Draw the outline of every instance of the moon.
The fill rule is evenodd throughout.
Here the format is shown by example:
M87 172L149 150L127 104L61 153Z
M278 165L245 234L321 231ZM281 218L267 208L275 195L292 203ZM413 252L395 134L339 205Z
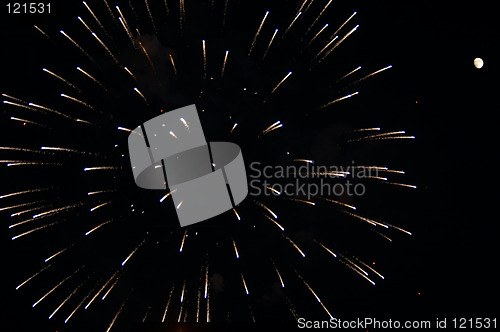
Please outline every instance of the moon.
M474 66L478 69L482 68L484 64L484 61L480 58L475 58L474 61Z

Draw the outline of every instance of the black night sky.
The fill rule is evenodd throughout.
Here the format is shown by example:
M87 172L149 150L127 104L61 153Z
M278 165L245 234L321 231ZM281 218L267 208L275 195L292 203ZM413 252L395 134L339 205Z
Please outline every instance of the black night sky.
M303 1L253 1L221 0L185 0L185 19L180 30L178 1L169 1L168 16L162 0L149 0L155 24L153 28L143 1L108 1L116 18L118 4L132 27L142 33L138 40L149 51L156 75L142 52L134 48L117 19L113 19L102 1L87 1L107 31L103 31L80 1L54 1L51 15L9 15L3 3L0 27L2 46L0 71L2 100L22 104L28 100L94 123L87 126L49 112L41 113L4 102L0 109L0 147L16 147L37 150L33 152L0 149L0 195L36 188L50 189L0 199L0 208L30 203L25 207L0 210L2 253L1 331L106 331L120 307L124 306L111 331L157 331L230 327L296 326L293 313L310 320L328 320L328 316L302 280L306 281L332 315L344 319L362 317L399 320L416 319L495 317L498 298L497 240L497 127L500 36L496 7L486 1L466 2L334 1L307 35L303 34L329 1L316 0L281 38ZM418 186L413 189L366 180L367 194L352 201L358 214L409 230L412 236L391 229L388 233L343 213L344 208L314 197L315 206L291 200L250 196L237 208L242 220L237 222L233 211L189 228L183 252L178 251L185 230L178 227L172 202L157 202L165 193L138 189L130 171L126 133L116 127L133 128L158 114L196 103L208 141L233 141L241 147L247 167L252 160L271 165L294 165L293 158L314 159L316 164L384 165L407 172L402 176L391 174L391 179ZM384 275L383 280L374 276L375 286L327 254L315 240L348 257L357 257ZM385 132L403 130L417 139L350 142L354 129L379 127ZM319 65L311 61L333 33L354 11L358 12L338 34L341 38L358 23L359 28ZM211 320L217 323L195 325L197 294L201 290L201 322L207 322L202 287L208 261ZM87 310L80 308L66 325L64 321L88 293L85 305L112 275L116 285L104 302L101 295ZM78 19L79 15L94 29L120 61L134 71L136 82L116 64ZM27 219L34 214L74 204L82 205L14 228L8 226ZM277 211L284 233L262 215L266 212L255 200ZM250 56L248 51L266 9L270 12ZM42 71L42 67L52 70L81 89L82 93ZM94 58L93 62L58 31L65 30ZM59 96L62 92L95 105L95 111ZM51 165L8 166L6 160L40 161ZM95 75L107 90L76 71L77 65ZM121 170L83 172L84 167L114 165ZM280 31L265 60L261 59L276 26ZM328 101L359 91L358 95L320 110ZM90 153L42 151L41 146L69 148ZM203 78L202 39L207 43L207 79ZM49 268L17 291L15 286L50 264ZM284 127L258 137L263 130L280 119ZM307 43L327 22L330 30L306 47ZM12 241L13 236L50 223L57 223ZM69 275L68 279L32 309L31 305ZM91 236L81 235L107 220L114 220ZM160 323L173 285L174 289L165 325ZM391 69L356 83L362 76L391 65ZM282 234L290 237L307 255L303 259ZM363 70L340 82L335 81L359 65ZM294 74L270 96L270 91L291 70ZM48 206L19 217L10 214L43 205ZM220 77L225 50L230 50L224 78ZM74 291L73 295L49 321L48 316ZM279 285L273 261L283 277L285 288ZM139 244L139 248L122 269L120 264ZM66 247L65 251L46 264L43 260ZM101 195L86 195L103 188L115 190ZM477 70L473 59L482 57L485 66ZM148 106L133 89L135 85L145 94ZM232 239L238 244L240 259L235 259ZM90 213L88 209L111 200L109 204ZM173 72L169 54L176 60L177 77ZM177 324L180 310L184 310L185 323ZM251 294L246 295L242 283L243 274ZM51 38L44 37L33 25L41 27ZM186 302L178 301L184 286ZM391 243L374 231L390 235ZM10 117L33 121L24 123ZM239 127L228 133L235 122Z

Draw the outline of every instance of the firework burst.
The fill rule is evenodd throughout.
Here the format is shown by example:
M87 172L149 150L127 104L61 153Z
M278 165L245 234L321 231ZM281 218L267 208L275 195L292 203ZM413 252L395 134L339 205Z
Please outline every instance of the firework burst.
M331 1L300 1L295 9L274 4L271 11L255 5L239 8L230 1L213 1L196 6L184 1L133 1L119 7L106 0L77 5L75 19L64 26L35 25L32 33L53 43L52 51L64 55L61 66L55 59L42 69L49 87L39 94L33 91L4 91L3 108L12 121L8 125L21 136L38 137L0 148L2 173L12 179L0 195L0 212L14 246L36 247L43 258L22 269L31 272L19 276L18 292L28 288L37 310L46 312L48 318L61 324L78 324L78 320L91 320L86 312L106 318L100 329L115 330L131 321L178 322L229 320L257 321L269 319L261 300L273 285L280 286L272 305L286 310L272 312L276 320L293 320L308 309L299 303L316 299L315 311L326 317L335 316L335 302L325 294L319 295L323 284L300 270L312 256L329 264L332 260L352 274L373 285L384 277L366 262L336 247L321 230L304 237L309 221L328 220L331 216L354 223L359 221L386 241L390 230L411 236L408 230L368 216L343 197L289 195L268 184L261 187L272 194L248 199L219 218L182 229L178 228L174 204L164 204L171 199L171 192L146 192L134 186L127 150L127 137L138 124L161 113L196 102L208 137L224 139L228 135L242 147L247 161L258 160L273 165L316 164L308 150L300 150L304 138L322 128L322 123L339 105L360 97L364 82L390 69L391 65L362 73L361 67L344 67L337 76L323 77L336 51L348 45L359 25L351 23L356 13L328 23ZM369 142L415 139L403 131L386 131L374 128L345 130L339 143L347 148ZM363 181L408 190L417 187L399 181L404 171L393 171L384 165L375 170L384 173L363 177ZM321 175L333 175L333 182L354 179L355 170L369 167L356 164L337 172L306 170L299 178L308 185ZM311 96L307 104L294 99L301 94ZM190 124L181 119L187 131ZM319 227L330 231L332 226Z

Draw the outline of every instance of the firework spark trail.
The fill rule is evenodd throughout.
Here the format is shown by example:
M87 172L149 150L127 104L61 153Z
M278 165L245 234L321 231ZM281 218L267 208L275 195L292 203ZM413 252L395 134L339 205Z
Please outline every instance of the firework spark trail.
M407 133L404 131L394 131L392 132L383 133L379 134L375 134L361 137L357 139L352 140L348 140L348 142L367 140L384 137L398 135ZM384 170L386 169L388 168L384 168Z
M21 207L33 205L39 203L46 202L46 200L42 200L38 201L19 204L18 205L14 205L6 207L0 208L0 211L3 211L16 208L19 207Z
M385 277L370 266L364 262L355 257L353 258L360 263L373 272L377 275L382 279L385 279Z
M103 0L103 2L104 2L107 9L112 19L114 20L116 19L114 14L110 6L107 1L108 0Z
M95 110L95 108L91 105L83 101L71 96L67 95L63 93L61 93L60 96L68 99L78 103L92 110Z
M73 149L69 148L55 147L50 147L42 146L41 149L42 150L58 151L65 152L80 154L89 155L96 155L96 153L92 153L90 152Z
M109 201L104 203L103 203L96 206L90 209L90 212L92 212L98 209L111 203L113 201Z
M351 75L357 71L361 69L361 66L358 66L358 67L351 71L346 74L337 80L336 83L337 83ZM371 130L369 129L364 129L367 130ZM377 129L380 130L380 129L381 128ZM362 130L357 130L360 131Z
M107 332L109 332L113 326L120 313L121 313L127 301L127 299L125 299L122 303L120 307L115 315L108 328L106 331Z
M84 0L83 3L87 9L93 17L98 24L108 37L108 38L112 39L111 37L101 22L91 9Z
M31 306L34 307L49 295L54 291L66 281L73 275L78 272L81 268L80 268L76 270L71 274L69 275L60 282L50 290L37 301Z
M7 94L2 93L2 96L8 98L9 98L16 101L20 103L27 104L29 103L25 101L16 97L11 96Z
M302 12L298 12L297 14L285 31L281 37L283 39L288 32L292 27L296 21L297 21L300 16L301 16Z
M179 20L180 28L182 31L185 21L185 4L184 0L178 0L180 1L179 6Z
M246 294L249 295L249 293L246 282L242 273L240 273L243 284L245 291Z
M340 205L351 209L356 210L356 207L352 205L351 205L338 201L326 198L325 199L326 201Z
M390 66L385 67L367 75L366 75L350 84L351 85L353 85L365 80L375 75L391 68L392 68L392 65L388 65Z
M378 127L373 127L375 128L364 128L355 130L352 132L357 132L372 131L379 131L382 129Z
M321 246L321 247L329 253L334 257L337 258L337 255L331 250L318 241L314 239L314 242Z
M43 212L32 216L33 219L38 218L44 216L48 216L56 214L69 210L74 209L83 205L85 204L83 203L75 203L77 204L73 204L58 208Z
M401 174L405 174L405 171L396 170L386 169L388 168L383 168L382 170L383 172L394 173Z
M130 29L128 24L125 18L125 17L121 11L119 7L120 6L115 6L115 8L116 8L118 12L120 17L122 18L124 23L125 23L125 27L126 26L128 31L130 32Z
M50 39L50 37L40 28L36 25L34 25L34 28L41 33L48 39Z
M320 34L330 25L328 24L324 24L326 25L322 27L324 28L321 28L319 32L317 33L316 34L308 43L305 47L307 48L310 44L312 44L313 41L317 39Z
M280 121L278 121L276 122L265 129L263 130L261 134L264 135L272 131L282 127L284 125L280 123L282 122Z
M170 61L171 61L174 72L174 74L177 78L177 71L176 66L174 60L172 56L172 54L169 54Z
M233 209L233 213L234 211L236 218L237 216L238 221L242 220L241 219L240 215L238 213L234 207Z
M95 63L95 60L81 47L78 43L62 30L60 30L61 35L62 34L71 42L83 53L94 63Z
M149 1L147 0L145 0L145 5L150 19L154 30L156 34L158 33L157 30L152 13L150 8Z
M278 29L275 29L275 30L272 37L271 38L269 43L263 55L262 60L264 60L267 55L270 48L278 32Z
M292 75L292 72L290 71L277 85L273 88L270 94L272 95L285 81L286 79ZM264 103L266 100L268 99L264 100Z
M251 318L253 323L257 322L256 321L250 304L248 304L248 307L250 315Z
M209 292L206 296L206 321L207 323L210 322L210 294Z
M97 35L97 34L93 32L92 34L96 39L102 46L112 58L117 65L120 66L120 64L117 58L116 57L112 52L106 45Z
M273 266L277 274L281 284L282 288L286 287L285 286L281 275L279 271L274 262L273 260L272 262Z
M118 19L119 21L122 25L125 30L126 33L131 42L134 47L136 46L136 42L131 32L125 22L123 18L120 16Z
M236 244L234 238L232 241L235 253L235 257L238 259L239 259L239 255Z
M296 12L298 12L302 11L304 7L308 0L304 0L298 9L296 9Z
M182 252L183 250L184 245L187 234L187 230L186 229L183 235L180 247L179 252Z
M280 231L284 231L284 227L282 226L272 218L265 214L263 214L266 218L272 222L282 230Z
M114 189L110 189L108 190L102 190L98 191L90 192L87 193L88 196L93 195L105 193L115 192L118 190Z
M347 211L340 211L343 213L358 219L366 222L372 225L373 226L381 226L385 228L389 228L388 224L379 222L372 219L367 218Z
M414 185L404 184L405 183L389 182L390 181L386 182L387 184L399 186L410 188L416 189L418 187Z
M79 67L76 68L76 69L92 80L94 82L97 84L106 91L108 91L106 87L98 80L87 72Z
M320 304L324 310L328 315L330 318L331 319L333 319L334 318L322 302L320 302Z
M42 70L47 73L58 79L62 81L72 88L80 92L81 93L82 91L73 84L67 80L51 71L45 68L42 69Z
M304 10L304 12L307 12L311 6L314 2L316 0L311 0L311 1Z
M373 285L375 285L375 282L369 278L366 274L362 273L363 270L359 270L354 266L351 264L344 262L343 262L345 266L346 266L368 281Z
M335 35L350 21L357 13L358 12L354 12L341 26L337 29L333 35Z
M298 158L300 159L293 159L293 161L304 162L312 164L315 162L313 160L305 159L304 159Z
M330 0L325 6L319 14L315 19L308 29L307 30L305 34L307 35L309 32L321 17L327 9L332 2L334 0Z
M184 307L184 303L181 303L179 314L177 322L179 323L181 320L182 315Z
M118 273L119 271L117 270L106 282L92 298L84 308L87 309L99 295L115 277ZM87 298L90 296L90 292L89 295L85 298Z
M74 244L71 244L71 245L57 252L44 260L45 263L59 255L64 252L70 248L74 246Z
M20 163L25 161L19 160L0 160L0 163Z
M168 299L164 312L162 319L162 322L165 322L166 315L170 304L172 295L174 290L174 286L176 285L172 285L172 286Z
M209 282L208 271L208 267L209 269L208 262L205 269L205 279L204 294L204 298L207 299L208 293L208 286Z
M174 190L170 192L165 195L160 199L160 203L162 202L172 194L176 192L176 189L174 189Z
M226 23L227 12L229 0L225 0L223 12L223 22L222 26L225 27Z
M149 105L149 103L145 96L142 93L137 87L134 87L134 91L140 96L147 105Z
M91 290L82 300L68 316L65 320L64 323L66 324L69 320L74 314L83 304L88 298L90 295L95 289L95 288Z
M9 163L6 165L7 167L14 166L63 166L63 164L59 163L51 163L37 162L25 161L21 161L19 162Z
M197 297L196 315L196 323L199 323L200 305L201 301L201 290L198 290Z
M127 262L135 253L146 241L146 239L144 239L128 256L121 264L123 267Z
M340 97L325 104L319 107L319 109L321 109L329 106L340 101L350 98L358 94L359 94L359 92L356 92L352 93L342 97Z
M178 138L173 131L170 131L169 134L175 138L178 139Z
M151 307L151 306L150 304L146 310L144 317L142 318L142 322L143 324L146 320L149 314Z
M387 178L385 177L374 176L368 175L370 176L366 176L365 178L374 179L378 180L387 181Z
M63 117L78 122L78 119L72 117L60 112L50 108L40 105L32 103L29 103L29 107L30 106L48 111Z
M317 301L321 303L321 299L318 296L310 286L304 279L297 271L295 271L300 280L301 280L308 289L314 296L317 300Z
M369 139L370 140L389 140L409 139L415 139L415 136L391 136L387 137L381 137Z
M234 124L229 133L230 134L233 132L238 125L238 123L234 123Z
M260 33L262 28L269 13L267 10L262 21L254 37L250 48L248 54L249 57L252 51L255 46L257 39Z
M52 313L49 317L50 320L64 304L74 295L83 284L84 283L82 283L73 290L73 292L68 295L65 299Z
M389 226L391 228L393 228L409 235L412 235L412 233L402 228L386 223L388 227Z
M321 62L327 57L346 39L353 33L356 31L359 26L360 25L357 25L351 30L334 45L318 62L320 63Z
M364 275L367 276L369 275L368 272L367 272L357 264L352 261L352 260L348 258L344 255L341 255L343 259L344 260L349 264L360 272ZM370 280L372 283L373 285L374 283L374 282Z
M27 105L19 104L20 103L15 103L10 101L4 100L3 103L6 104L13 106L22 108L27 109L33 111L40 111L36 109ZM43 113L45 112L40 112Z
M101 299L101 300L105 300L105 299L107 296L115 286L118 283L119 279L118 277L117 277L114 282L106 292Z
M80 22L84 25L87 30L91 33L93 32L92 30L83 19L79 16L77 17Z
M281 235L284 236L286 240L288 240L292 245L301 255L301 256L305 258L305 253L297 246L293 240L292 240L287 236L283 234Z
M225 55L222 68L221 73L221 79L224 76L226 65L228 57L228 55L229 51L227 49Z
M122 25L126 32L126 33L134 47L136 46L136 41L134 38L127 21L124 16L119 7L119 6L114 7L116 8L119 14L120 15L118 19L119 21Z
M203 58L203 78L206 79L207 79L207 63L206 48L206 44L205 40L202 40Z
M301 317L298 314L289 298L286 295L285 297L285 302L288 306L291 313L296 321Z
M21 211L11 214L11 218L12 217L20 216L22 214L31 212L42 209L46 208L50 208L54 206L55 205L50 204L48 205L38 206L34 208L29 209ZM11 226L8 227L11 228Z
M102 166L98 167L88 167L84 168L84 171L88 171L103 170L117 170L121 169L121 167L115 166Z
M181 293L180 302L182 303L184 301L184 297L186 284L186 280L184 280L183 285L183 287Z
M338 36L334 36L320 51L316 54L312 61L316 60L331 44L333 44L334 41L338 39Z
M314 206L315 206L316 203L306 200L294 198L288 198L288 200L289 200L302 203L308 204Z
M34 274L27 279L16 287L16 291L17 290L24 285L37 276L41 273L46 270L53 265L51 264L43 268L39 271Z
M281 192L277 190L274 188L267 186L264 187L270 190L276 194L277 195L281 195Z
M114 219L110 220L104 222L88 231L88 232L85 233L85 236L87 236L101 227L113 221L113 220Z
M146 49L140 41L139 43L138 43L141 48L141 49L144 53L149 64L155 75L155 77L158 77L158 72L157 74L156 68L152 60L152 59Z
M261 202L257 201L254 200L255 203L263 208L271 214L274 218L274 219L278 219L278 217L271 209Z

